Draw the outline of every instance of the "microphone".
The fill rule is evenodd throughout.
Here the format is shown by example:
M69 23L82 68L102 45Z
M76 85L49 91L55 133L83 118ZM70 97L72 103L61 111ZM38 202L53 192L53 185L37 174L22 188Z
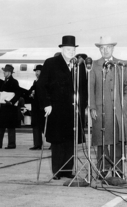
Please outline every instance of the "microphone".
M108 61L108 60L103 63L103 68L105 68L108 69L106 68L111 69L113 66L114 68L114 66L116 63L112 61Z
M107 73L108 73L111 68L112 70L112 68L114 65L113 61L108 61L108 60L104 62L103 65L103 77L105 81L106 79Z
M114 66L116 63L111 60L109 62L108 60L104 62L103 65L103 71L105 75L104 74L106 80L106 76L110 69L111 70L113 66L114 68Z
M84 59L80 56L77 58L75 57L70 60L70 64L71 63L74 65L80 65L83 61L84 63Z
M71 63L74 65L78 64L77 63L77 58L75 57L71 59L70 62Z
M127 65L127 64L126 64L123 62L118 61L117 64L119 66L121 66L126 67Z
M92 58L88 57L87 57L84 62L85 62L86 69L90 71L92 68L93 62Z
M80 55L77 60L77 64L80 65L82 63L84 63L84 60Z

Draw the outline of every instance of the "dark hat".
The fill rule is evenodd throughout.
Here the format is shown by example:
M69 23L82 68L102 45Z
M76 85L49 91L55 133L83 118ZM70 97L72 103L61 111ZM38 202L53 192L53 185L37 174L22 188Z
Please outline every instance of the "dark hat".
M58 46L60 47L67 46L78 47L78 45L75 45L75 37L73 36L63 36L62 39L62 44Z
M8 65L8 64L5 66L6 67L1 69L5 72L8 72L15 73L13 72L14 68L12 65Z
M37 65L35 69L32 70L35 71L40 70L41 71L43 67L42 65Z

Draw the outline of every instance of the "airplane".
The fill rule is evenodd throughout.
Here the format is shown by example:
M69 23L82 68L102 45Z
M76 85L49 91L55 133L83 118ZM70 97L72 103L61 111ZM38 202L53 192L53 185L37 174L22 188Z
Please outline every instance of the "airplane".
M4 79L3 72L1 69L7 64L9 64L13 65L14 69L14 73L13 75L19 82L20 87L27 89L29 89L31 86L35 78L35 73L34 75L33 69L37 66L35 65L42 64L43 66L44 60L48 58L54 56L54 55L58 50L51 48L46 49L36 48L24 48L20 49L16 49L11 51L9 51L4 54L0 56L0 78L3 79Z
M55 54L60 52L60 48L56 47L58 48L26 48L14 49L10 49L0 50L0 79L4 79L3 72L1 69L7 64L9 64L13 65L14 69L14 73L13 76L18 80L19 84L19 85L22 89L22 91L24 90L28 90L32 86L33 82L35 79L35 74L33 70L36 66L36 65L41 64L43 65L45 60L48 58L53 57ZM76 54L85 54L90 57L94 60L98 59L101 57L100 52L97 47L78 47L80 48L76 48ZM127 52L127 48L120 48L116 47L114 51L114 56L121 59L127 59L126 56ZM28 103L26 103L28 109L31 110L30 104Z
M48 58L52 57L58 52L60 52L60 48L21 48L19 49L12 49L0 50L0 79L4 79L3 73L1 69L1 68L5 67L6 64L10 64L13 65L15 73L13 75L19 82L20 87L27 89L29 89L31 86L35 78L35 75L33 71L37 64L41 64L43 65L45 60ZM94 60L98 59L101 57L99 49L96 47L78 47L80 48L76 48L76 54L85 54L90 57ZM127 59L127 55L126 57L127 52L127 48L124 47L122 48L115 47L114 54L115 57L122 59Z

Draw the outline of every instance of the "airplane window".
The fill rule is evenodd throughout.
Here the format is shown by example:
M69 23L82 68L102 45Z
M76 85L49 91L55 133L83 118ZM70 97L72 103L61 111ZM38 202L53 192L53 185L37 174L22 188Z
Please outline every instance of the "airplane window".
M21 64L20 67L20 71L27 71L27 65L25 64Z

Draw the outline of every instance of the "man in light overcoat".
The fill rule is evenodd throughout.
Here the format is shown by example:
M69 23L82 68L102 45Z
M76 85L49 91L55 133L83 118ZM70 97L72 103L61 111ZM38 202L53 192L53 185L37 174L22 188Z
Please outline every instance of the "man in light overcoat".
M100 43L95 44L100 50L102 56L100 59L93 62L93 67L90 73L90 105L93 131L92 132L92 144L97 147L97 162L99 170L102 170L102 167L104 167L103 172L103 176L107 175L107 173L111 165L113 168L114 156L114 146L113 148L114 140L114 132L115 134L116 150L115 163L118 163L117 167L119 168L119 174L121 174L122 166L122 159L121 161L122 155L122 102L121 104L122 96L122 67L117 63L122 62L126 62L117 59L112 56L114 47L117 43L113 42L110 37L100 37ZM127 70L124 66L123 85L123 91L124 105L123 110L126 106L127 88ZM105 64L107 62L112 63L110 68L106 69ZM103 163L102 154L105 158L105 167ZM115 73L115 63L116 65L116 76ZM114 90L116 90L116 95L114 95ZM126 136L123 137L126 139ZM105 72L103 71L105 68ZM115 122L114 121L115 116ZM109 148L110 145L110 150ZM103 151L104 148L104 153Z

